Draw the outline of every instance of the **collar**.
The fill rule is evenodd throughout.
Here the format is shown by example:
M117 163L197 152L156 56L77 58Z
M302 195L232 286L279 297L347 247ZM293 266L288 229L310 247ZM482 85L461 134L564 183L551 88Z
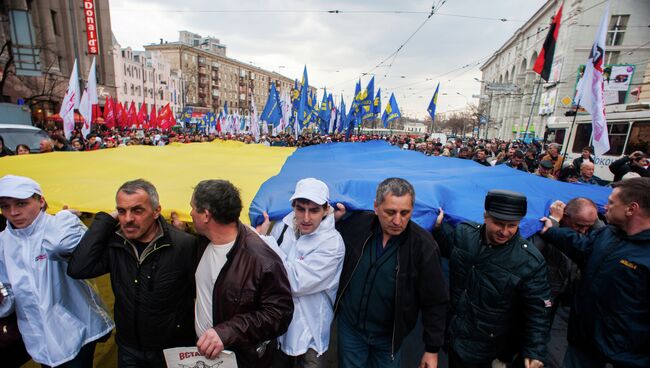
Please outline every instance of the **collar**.
M16 236L24 237L28 237L32 235L37 229L41 228L44 222L47 215L44 211L41 211L34 221L31 224L24 228L18 229L14 228L7 219L7 223L6 230Z

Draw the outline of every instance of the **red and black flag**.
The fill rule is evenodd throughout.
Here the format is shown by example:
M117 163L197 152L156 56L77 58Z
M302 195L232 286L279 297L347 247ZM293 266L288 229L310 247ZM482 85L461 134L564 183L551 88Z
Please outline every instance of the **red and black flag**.
M543 45L543 47L535 61L533 69L543 79L548 82L552 67L555 48L556 46L562 13L563 3L558 10L557 13L553 19L548 33Z

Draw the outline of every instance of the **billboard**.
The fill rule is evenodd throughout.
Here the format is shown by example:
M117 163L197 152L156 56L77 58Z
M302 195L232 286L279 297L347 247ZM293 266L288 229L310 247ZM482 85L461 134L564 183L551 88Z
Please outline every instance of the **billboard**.
M636 65L624 64L622 65L610 65L605 67L604 74L604 93L605 105L624 104L626 101L634 73ZM578 75L576 79L576 87L582 77L585 65L580 65L578 71Z

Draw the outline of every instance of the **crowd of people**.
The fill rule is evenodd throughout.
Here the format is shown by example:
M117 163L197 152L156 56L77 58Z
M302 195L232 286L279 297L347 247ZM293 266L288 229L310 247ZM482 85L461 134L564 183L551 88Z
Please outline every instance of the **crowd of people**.
M432 234L411 220L417 194L410 182L400 178L386 178L377 187L373 211L348 211L341 203L331 204L328 184L313 177L298 180L290 200L292 211L273 225L265 212L263 222L254 228L238 221L243 207L239 190L226 180L203 180L197 184L190 199L193 232L173 212L168 222L161 215L161 205L155 185L142 179L128 181L117 188L113 213L98 212L88 230L71 209L47 215L47 200L38 182L26 177L7 175L0 179L0 209L8 221L0 236L0 322L21 332L16 338L0 340L0 355L7 366L18 366L30 358L46 367L92 367L94 349L116 329L118 367L166 367L162 349L194 345L206 359L215 359L225 349L235 352L239 367L323 367L333 322L337 327L338 367L399 367L407 337L419 323L422 348L419 368L439 367L439 354L444 351L449 367L540 367L545 365L569 367L650 367L650 321L650 251L650 178L630 178L614 183L601 221L595 204L587 198L576 198L565 204L557 200L550 207L541 232L526 240L519 232L519 222L527 214L528 200L523 193L491 189L484 198L484 223L463 222L452 226L440 207ZM547 349L553 318L564 308L570 309L567 350L563 359ZM109 273L115 299L113 319L95 291L85 280ZM443 273L442 258L449 262L448 276Z
M40 143L40 154L56 151L87 151L137 145L162 146L172 143L188 143L211 142L215 140L234 140L249 144L262 144L268 146L291 147L303 147L320 144L340 142L365 142L375 140L383 140L404 150L413 150L428 156L452 157L471 160L485 166L503 165L525 172L556 180L606 186L609 182L594 175L595 167L595 159L592 146L584 147L580 156L569 162L564 162L560 144L552 143L547 144L536 140L528 144L516 140L457 138L444 142L425 135L419 138L400 135L354 134L348 136L340 133L325 135L318 133L303 133L296 137L292 134L264 135L256 142L250 133L233 134L201 133L189 130L164 133L158 130L126 129L112 129L88 134L85 138L79 131L74 131L70 140L66 139L61 130L50 130L50 139L43 139ZM620 181L627 173L628 177L650 177L648 153L636 151L611 163L609 167L614 176L614 181ZM0 136L0 157L15 154L10 150L5 147ZM15 150L18 155L30 153L29 147L21 143Z

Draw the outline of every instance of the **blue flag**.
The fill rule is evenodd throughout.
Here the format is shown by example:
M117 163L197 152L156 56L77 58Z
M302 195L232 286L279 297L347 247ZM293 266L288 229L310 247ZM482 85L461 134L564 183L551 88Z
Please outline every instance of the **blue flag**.
M435 114L437 103L438 94L439 88L439 82L436 88L436 89L428 107L427 110L431 117L433 123L435 120Z
M385 128L387 127L390 122L400 117L401 117L401 113L397 104L394 94L391 93L390 99L388 103L382 116L382 121Z
M312 110L312 105L310 99L308 80L307 70L305 65L303 75L303 81L302 83L298 106L298 111L297 118L301 128L304 126L305 122Z
M274 127L277 127L280 123L282 117L282 113L279 95L276 88L275 83L271 83L271 87L269 93L265 106L260 116L260 120L273 124Z
M373 112L374 118L378 117L381 113L381 89L378 89L376 96L373 102Z
M191 107L185 107L185 108L182 113L181 118L182 121L186 124L190 122L192 116L193 110L193 108Z
M224 101L224 117L227 117L229 115L227 105L227 101Z
M346 122L347 122L346 109L345 103L344 100L343 95L341 95L341 101L339 109L339 116L337 120L337 129L339 133L342 132Z

